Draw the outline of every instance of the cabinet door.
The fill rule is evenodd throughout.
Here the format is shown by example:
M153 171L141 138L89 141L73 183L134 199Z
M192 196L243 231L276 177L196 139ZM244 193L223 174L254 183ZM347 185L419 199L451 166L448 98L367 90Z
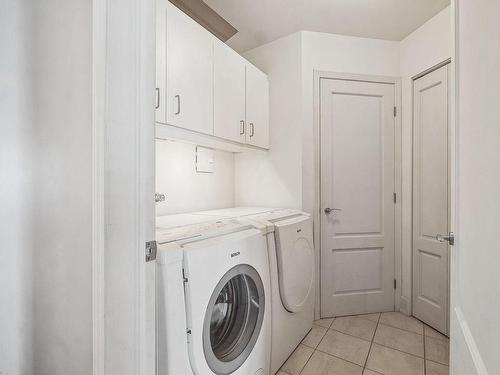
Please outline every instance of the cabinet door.
M263 148L269 148L269 85L267 76L255 67L247 63L246 68L246 143Z
M244 143L245 141L245 68L246 62L242 57L229 47L220 41L214 41L214 135L223 138Z
M168 124L207 134L213 134L213 36L187 15L168 2L167 16L166 59L167 63L166 72L166 119Z
M166 90L166 33L167 11L168 0L157 0L156 5L157 5L156 18L156 97L155 116L156 122L162 123L166 123L165 105L166 103L164 99Z

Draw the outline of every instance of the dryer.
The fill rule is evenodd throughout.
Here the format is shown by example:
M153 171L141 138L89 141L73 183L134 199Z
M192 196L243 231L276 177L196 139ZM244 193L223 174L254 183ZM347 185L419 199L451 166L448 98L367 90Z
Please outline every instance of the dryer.
M271 297L266 236L263 226L246 224L234 219L200 223L190 226L157 231L159 250L157 261L158 270L157 321L158 375L207 374L265 375L269 373L270 354Z
M313 229L311 216L298 210L282 209L251 216L247 218L267 226L267 243L268 247L271 284L272 314L271 354L270 373L275 374L312 328L314 319L314 304L315 300L314 279L315 258L313 242Z

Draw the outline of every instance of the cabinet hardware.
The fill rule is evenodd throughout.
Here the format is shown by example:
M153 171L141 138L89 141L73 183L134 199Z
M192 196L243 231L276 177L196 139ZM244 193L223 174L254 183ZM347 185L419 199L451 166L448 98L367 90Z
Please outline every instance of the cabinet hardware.
M250 124L250 137L253 137L255 133L254 123L250 123L249 126Z
M245 133L245 122L244 120L240 120L240 135L244 135Z
M173 114L178 115L181 113L181 104L180 95L175 95L174 99L175 97L177 104L177 109L175 113Z
M156 93L156 104L155 109L158 109L160 106L160 89L158 88L155 89Z

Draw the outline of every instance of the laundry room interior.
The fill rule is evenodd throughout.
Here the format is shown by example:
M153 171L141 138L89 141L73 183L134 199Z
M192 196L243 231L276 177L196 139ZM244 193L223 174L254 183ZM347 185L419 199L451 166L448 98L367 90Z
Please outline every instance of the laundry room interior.
M451 139L454 80L454 21L449 1L406 2L376 9L365 2L352 6L338 1L329 8L324 4L297 2L282 15L278 2L257 2L156 0L156 116L155 135L156 225L160 279L157 324L159 373L308 375L337 374L449 374L449 248L453 240L450 228L450 168L454 146ZM261 264L257 240L251 239L256 230L265 237L263 253L267 260Z
M0 16L0 375L500 375L500 293L498 224L500 220L500 90L500 0L3 0Z

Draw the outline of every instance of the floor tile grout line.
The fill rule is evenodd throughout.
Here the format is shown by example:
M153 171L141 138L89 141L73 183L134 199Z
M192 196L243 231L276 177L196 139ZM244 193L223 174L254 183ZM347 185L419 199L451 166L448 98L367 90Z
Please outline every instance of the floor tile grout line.
M425 361L431 362L435 364L441 365L443 366L450 367L448 363L448 365L438 362L434 360L425 359L427 360Z
M423 340L424 358L424 375L428 374L427 373L427 365L426 350L426 342L425 329L425 325L423 328L424 333Z
M399 327L397 327L393 325L391 325L387 323L380 323L380 324L393 328L399 329L404 331L407 332L413 333L421 336L426 336L422 333L417 333L417 332L406 329Z
M328 327L323 326L316 323L316 322L317 321L313 322L313 326L314 325L318 327L325 328L328 330L330 329L332 325L335 320L335 318L326 318L327 319L332 319L332 321ZM325 318L321 318L324 319L325 319Z
M381 315L383 314L379 314L379 317L376 324L375 330L373 334L372 339L370 343L370 347L368 351L367 357L366 357L362 372L364 373L366 368L366 367L372 348L376 333L377 333L378 327L380 323Z
M388 327L401 330L407 332L415 334L420 336L424 336L425 338L425 334L424 333L420 333L407 329L388 324L389 323L380 322L380 324L385 326Z
M326 331L321 338L315 348L313 348L304 344L306 346L312 349L313 349L313 351L302 368L299 372L299 375L302 374L302 373L313 356L314 354L317 350L317 348L321 342L324 338L329 329L326 329ZM332 322L333 324L333 321ZM302 345L302 342L301 343Z
M326 352L319 349L316 349L315 352L317 352L325 354L336 358L348 363L353 364L364 369L363 365L361 365L350 360L348 360L344 358L340 357L337 355Z
M416 358L425 360L425 357L423 357L410 353L406 352L402 350L387 346L374 341L373 343L379 346L396 351L404 354L412 356Z
M365 339L358 336L356 336L352 334L341 331L331 328L326 332L331 331L332 331L347 335L348 336L362 340L366 342L372 342L373 340L373 338L370 340ZM374 335L377 328L377 326L376 325L373 335Z

